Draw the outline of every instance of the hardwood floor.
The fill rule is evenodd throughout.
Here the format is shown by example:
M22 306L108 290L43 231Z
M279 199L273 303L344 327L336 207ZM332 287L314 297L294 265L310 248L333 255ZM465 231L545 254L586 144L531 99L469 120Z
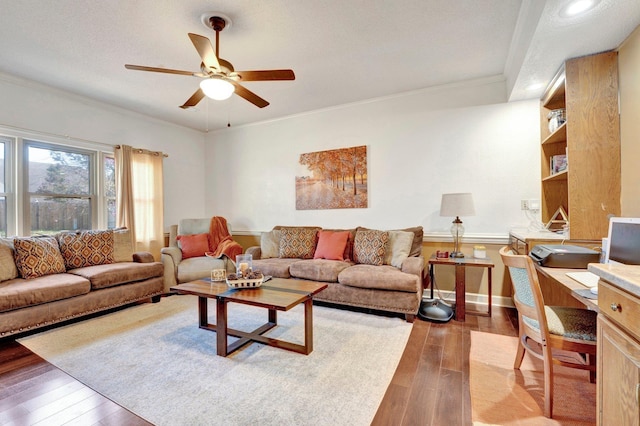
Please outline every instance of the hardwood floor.
M443 324L427 322L417 319L414 323L407 347L372 424L378 425L471 425L471 416L469 386L469 364L470 330L477 330L512 336L517 336L515 309L494 308L492 318L468 315L464 323L453 321ZM12 339L0 340L0 425L149 425L146 421L92 390L42 359Z

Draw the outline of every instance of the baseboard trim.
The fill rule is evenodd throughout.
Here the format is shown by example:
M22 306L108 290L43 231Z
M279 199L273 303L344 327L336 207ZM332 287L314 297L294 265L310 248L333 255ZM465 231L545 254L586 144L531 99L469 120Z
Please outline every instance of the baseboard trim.
M466 293L466 301L480 306L488 306L488 297L486 294L470 293ZM515 306L511 297L497 296L492 296L492 306L515 308ZM438 298L438 295L448 303L455 303L455 291L440 291L434 294L434 298ZM423 292L423 300L430 299L430 290L428 289Z

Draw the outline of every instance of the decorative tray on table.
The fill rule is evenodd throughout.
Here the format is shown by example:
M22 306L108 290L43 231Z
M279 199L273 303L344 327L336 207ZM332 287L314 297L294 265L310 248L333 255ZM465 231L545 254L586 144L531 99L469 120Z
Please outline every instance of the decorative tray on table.
M234 288L257 288L261 286L264 280L264 277L262 273L258 271L255 271L239 277L237 275L232 273L227 275L226 280L229 287Z

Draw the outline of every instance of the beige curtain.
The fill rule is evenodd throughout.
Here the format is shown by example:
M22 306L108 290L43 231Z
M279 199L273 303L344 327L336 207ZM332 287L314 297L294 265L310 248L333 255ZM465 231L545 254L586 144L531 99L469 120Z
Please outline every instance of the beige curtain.
M153 254L156 260L160 260L160 250L164 245L163 218L163 153L137 149L122 144L115 151L116 182L117 188L117 211L116 220L119 227L126 227L131 230L132 242L136 251L147 251Z

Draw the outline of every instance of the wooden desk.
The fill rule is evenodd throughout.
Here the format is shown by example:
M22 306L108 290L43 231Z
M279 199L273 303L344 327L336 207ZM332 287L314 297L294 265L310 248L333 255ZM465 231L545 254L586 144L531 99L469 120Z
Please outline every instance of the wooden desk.
M567 272L573 272L584 271L579 269L571 269L543 267L536 264L536 268L538 275L543 296L547 305L571 306L584 308L585 306L591 310L598 311L598 299L590 299L579 294L576 290L588 290L588 288L566 275Z
M455 320L464 322L466 314L466 302L465 298L466 292L466 282L465 277L466 267L486 267L488 270L488 309L486 312L468 311L469 314L474 314L478 315L491 316L492 302L492 268L496 265L488 258L483 259L471 258L437 258L434 253L428 261L429 265L429 274L431 281L431 285L434 285L434 265L448 265L455 266Z

